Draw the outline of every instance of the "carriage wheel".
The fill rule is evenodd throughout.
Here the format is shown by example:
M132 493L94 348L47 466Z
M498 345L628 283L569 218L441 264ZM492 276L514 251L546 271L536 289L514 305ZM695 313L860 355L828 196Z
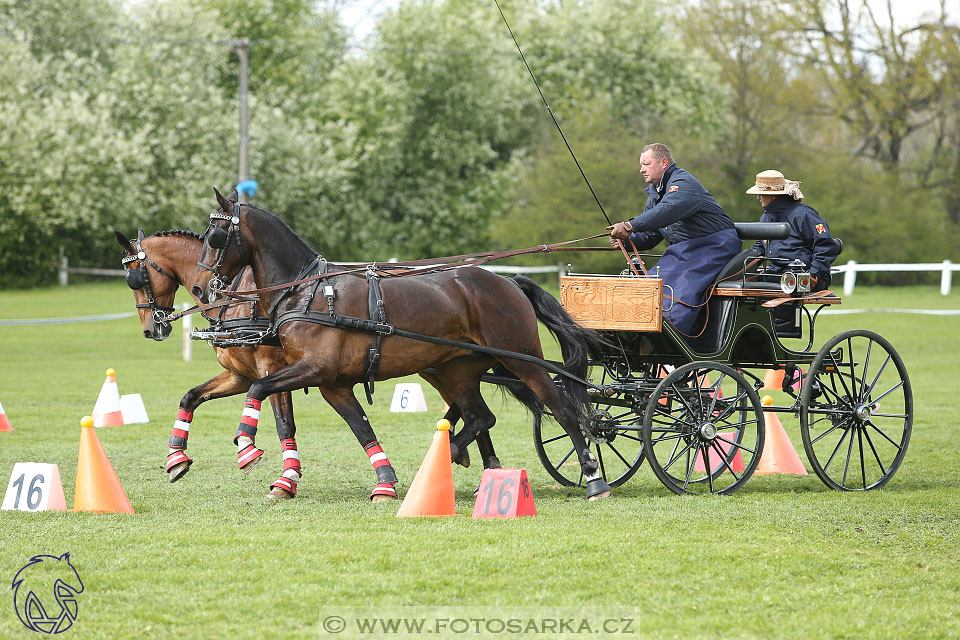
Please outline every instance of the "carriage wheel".
M643 463L644 458L641 432L641 418L631 408L608 404L609 401L599 400L590 404L589 426L583 428L587 444L598 460L601 476L613 487L619 486L631 478ZM585 486L585 481L572 440L555 420L543 420L535 414L533 424L534 442L539 459L551 477L564 486Z
M835 336L822 347L811 364L801 392L800 421L804 449L814 471L826 485L836 490L868 490L882 487L895 473L903 461L912 431L913 403L911 384L901 358L886 339L870 331L853 329Z
M678 494L729 494L737 490L750 478L757 466L763 449L764 431L760 399L753 387L742 374L726 365L716 363L694 362L679 367L664 378L653 392L644 413L643 440L647 458L654 472L664 485Z

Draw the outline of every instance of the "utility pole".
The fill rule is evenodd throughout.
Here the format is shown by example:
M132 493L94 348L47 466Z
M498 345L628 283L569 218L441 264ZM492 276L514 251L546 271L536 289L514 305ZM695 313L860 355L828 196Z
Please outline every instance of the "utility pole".
M233 48L237 53L239 60L239 90L238 94L239 100L239 146L238 169L238 184L249 179L249 148L248 125L248 91L249 69L249 39L242 39L234 43ZM244 190L239 193L240 203L248 203L249 199Z

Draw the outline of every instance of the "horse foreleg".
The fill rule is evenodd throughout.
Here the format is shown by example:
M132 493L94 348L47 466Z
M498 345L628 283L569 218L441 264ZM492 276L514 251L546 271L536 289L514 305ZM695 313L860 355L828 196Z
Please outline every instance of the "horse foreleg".
M293 411L291 394L287 392L280 392L269 397L274 413L277 432L281 445L283 472L279 479L270 485L270 496L279 499L286 499L295 497L297 493L297 487L302 474L300 459L295 439L296 430Z
M377 484L370 496L371 501L378 502L397 498L395 486L397 478L394 470L377 439L364 411L354 394L352 388L342 387L329 388L321 387L320 391L324 398L348 424L358 441L364 449L377 476Z
M190 427L195 409L202 403L210 399L229 396L248 390L251 380L231 371L225 371L213 378L191 389L183 396L168 444L169 451L166 466L171 484L185 475L193 461L185 452L187 447Z

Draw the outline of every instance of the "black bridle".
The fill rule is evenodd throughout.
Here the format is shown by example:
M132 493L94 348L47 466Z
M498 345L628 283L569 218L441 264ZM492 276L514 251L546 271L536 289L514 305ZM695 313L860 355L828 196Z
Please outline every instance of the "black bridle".
M213 267L198 260L198 266L212 272L214 277L211 281L211 290L225 290L231 281L220 273L220 269L228 252L231 238L233 238L237 247L238 256L242 258L242 243L239 225L239 216L241 204L239 202L234 204L234 210L233 215L226 214L220 209L210 214L211 225L204 237L209 247L220 250L216 261ZM214 220L225 220L231 224L227 230L212 225Z
M137 253L123 258L121 262L126 272L126 281L129 287L133 290L145 289L148 301L147 303L137 303L135 308L149 308L152 312L155 323L162 326L170 325L170 317L175 308L157 304L154 297L147 269L148 264L159 273L171 280L179 286L180 282L177 277L167 272L147 256L141 246L141 238L130 242L135 245ZM137 260L141 261L139 267L135 269L128 268L128 264Z

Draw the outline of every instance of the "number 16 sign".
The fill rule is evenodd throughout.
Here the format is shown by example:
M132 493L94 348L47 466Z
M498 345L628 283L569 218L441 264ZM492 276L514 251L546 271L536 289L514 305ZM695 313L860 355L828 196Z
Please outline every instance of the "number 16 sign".
M485 469L482 475L472 516L474 518L512 518L522 516L535 516L537 513L529 483L525 470L519 469Z
M39 511L66 511L65 499L58 466L54 464L20 462L15 464L2 504L2 510Z

